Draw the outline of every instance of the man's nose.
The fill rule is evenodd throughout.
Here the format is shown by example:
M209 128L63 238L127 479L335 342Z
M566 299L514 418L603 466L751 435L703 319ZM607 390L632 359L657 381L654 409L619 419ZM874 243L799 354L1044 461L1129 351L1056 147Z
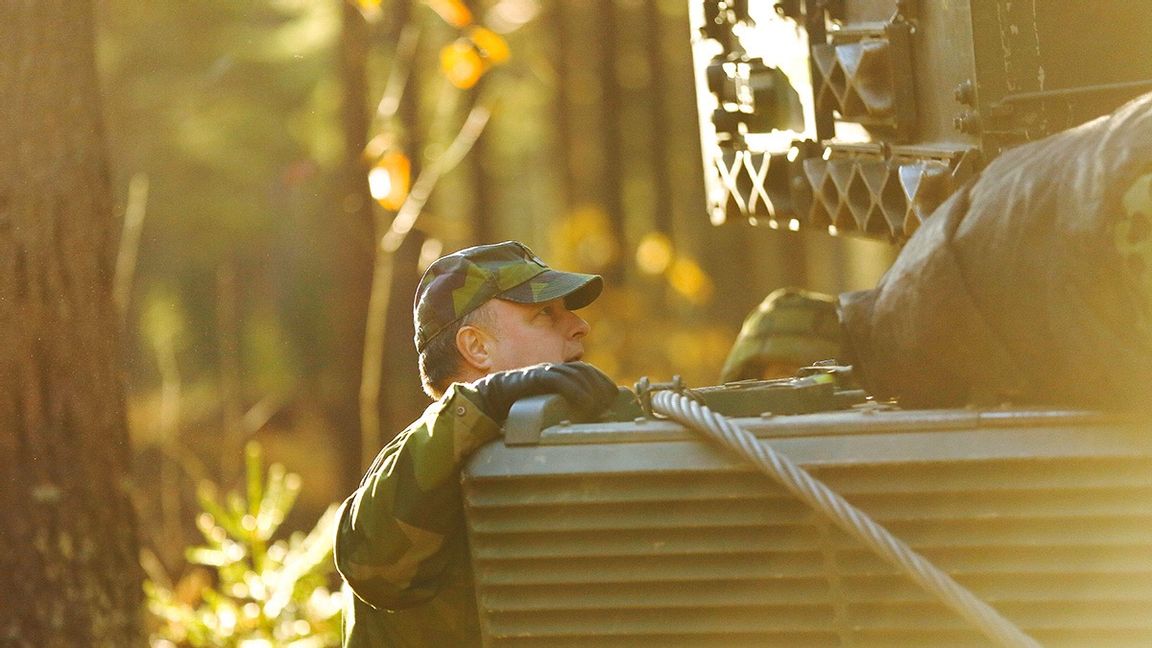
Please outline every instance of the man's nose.
M571 334L572 339L580 339L587 335L590 331L590 327L589 323L579 316L569 311L572 320L571 325L572 326L570 336Z

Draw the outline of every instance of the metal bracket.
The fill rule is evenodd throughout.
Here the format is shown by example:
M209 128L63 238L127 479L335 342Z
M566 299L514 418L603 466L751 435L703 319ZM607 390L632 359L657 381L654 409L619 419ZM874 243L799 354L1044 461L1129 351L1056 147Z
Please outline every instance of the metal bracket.
M506 445L512 446L535 445L539 443L542 430L551 422L569 418L569 406L565 398L557 394L547 394L520 399L512 405L504 426L504 438Z
M651 418L666 418L661 415L655 413L652 408L651 397L654 392L669 390L681 395L685 389L680 375L674 375L672 381L660 383L651 383L647 376L643 376L635 385L635 392L641 408L645 415Z
M513 404L504 425L505 444L510 446L539 445L542 439L543 431L553 426L559 425L614 421L630 421L643 414L635 394L625 387L619 387L615 397L611 402L600 403L597 413L576 410L565 398L557 394L538 395L522 399Z

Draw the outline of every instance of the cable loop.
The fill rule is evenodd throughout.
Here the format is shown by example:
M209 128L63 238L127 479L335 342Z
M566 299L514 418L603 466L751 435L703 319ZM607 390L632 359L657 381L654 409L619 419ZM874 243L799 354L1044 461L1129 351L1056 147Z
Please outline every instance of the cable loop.
M699 432L751 462L762 472L773 478L800 499L830 519L841 529L862 542L875 553L901 570L920 586L979 629L985 636L1008 648L1042 648L1039 643L998 612L868 516L792 461L760 441L752 434L699 402L678 393L664 390L649 392L648 397L653 411Z

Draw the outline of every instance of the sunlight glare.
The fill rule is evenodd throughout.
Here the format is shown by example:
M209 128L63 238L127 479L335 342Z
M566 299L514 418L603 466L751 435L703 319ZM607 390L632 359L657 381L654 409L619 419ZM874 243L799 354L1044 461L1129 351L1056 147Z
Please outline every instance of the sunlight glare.
M373 198L379 201L388 196L392 191L393 184L391 176L388 170L382 167L376 167L371 169L368 175L368 180L370 192Z

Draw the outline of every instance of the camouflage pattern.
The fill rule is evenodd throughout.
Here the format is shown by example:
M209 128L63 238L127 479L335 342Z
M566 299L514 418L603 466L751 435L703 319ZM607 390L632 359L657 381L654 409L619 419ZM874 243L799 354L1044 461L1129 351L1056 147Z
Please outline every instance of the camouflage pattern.
M416 351L422 351L429 340L450 325L495 297L521 303L540 303L563 297L568 308L574 310L587 305L598 297L603 287L602 279L597 275L562 272L551 269L524 245L513 240L501 243L471 247L438 259L424 273L417 290L413 309Z
M1138 177L1125 192L1121 200L1121 213L1114 232L1115 244L1133 283L1143 296L1145 311L1144 321L1148 320L1148 312L1152 307L1152 171ZM1137 322L1142 321L1138 318L1132 318Z
M500 425L477 406L482 402L473 385L456 383L379 453L356 491L341 506L335 541L335 563L345 582L344 645L349 648L387 647L479 646L480 634L458 475L464 461L479 446L500 436ZM438 259L427 269L418 287L413 309L416 350L422 351L430 339L491 299L498 298L524 303L540 303L563 297L570 310L590 304L603 290L600 276L553 271L520 242L509 242L468 248Z
M792 367L785 375L791 375L796 369L821 360L836 358L840 351L840 331L835 299L829 296L793 288L783 288L773 292L747 317L722 369L721 382L728 382L753 378L776 377L763 375L765 369L771 367Z
M466 459L478 446L499 436L500 426L477 407L478 397L470 385L454 384L413 423L379 453L357 490L341 506L335 544L335 563L345 581L344 644L348 648L388 647L478 646L480 634L469 561L458 472Z

